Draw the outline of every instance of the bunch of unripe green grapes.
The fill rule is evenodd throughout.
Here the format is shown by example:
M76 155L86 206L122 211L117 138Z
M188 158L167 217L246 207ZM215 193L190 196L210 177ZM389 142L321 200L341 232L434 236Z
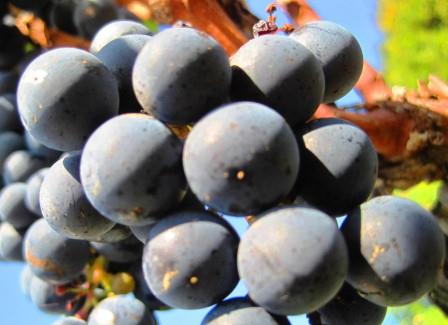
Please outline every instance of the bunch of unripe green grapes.
M230 59L220 45L209 35L184 25L166 29L154 35L138 21L118 20L105 25L94 35L90 52L74 48L51 49L29 60L22 68L16 93L0 95L0 159L3 188L0 194L0 256L6 260L24 260L26 264L22 276L22 288L37 306L46 312L66 315L54 324L156 324L153 311L169 308L196 309L216 305L204 318L202 324L288 324L288 315L317 313L323 324L382 324L387 306L401 306L417 300L434 287L445 257L445 239L433 215L411 201L391 196L370 197L377 177L378 156L368 136L359 127L338 118L311 119L320 103L332 103L350 91L361 74L363 59L359 43L345 28L328 21L311 22L288 35L276 33L271 20L256 25L256 37L245 43ZM239 238L227 217L250 219L247 231ZM241 280L248 292L246 297L225 299ZM9 54L5 51L0 52L0 65ZM345 216L339 229L336 218Z

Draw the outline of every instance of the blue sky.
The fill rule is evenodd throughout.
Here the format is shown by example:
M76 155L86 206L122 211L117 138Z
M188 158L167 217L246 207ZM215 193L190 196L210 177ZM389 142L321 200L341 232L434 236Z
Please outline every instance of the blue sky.
M377 4L375 0L310 0L309 2L317 11L322 18L341 24L353 33L360 43L365 57L375 68L381 70L382 66L380 53L381 49L382 36L376 25ZM0 324L9 325L43 325L50 324L58 317L47 315L37 309L20 291L19 278L23 263L8 263L0 262ZM199 324L208 309L191 311L174 311L158 312L157 317L162 325L174 325L181 324L189 325ZM247 0L254 13L261 17L265 17L264 8L273 0ZM237 218L228 218L241 235L246 228L245 221ZM341 101L345 103L354 103L359 99L353 91ZM304 316L299 317L290 317L291 324L308 324ZM246 295L244 287L240 283L232 295ZM278 17L279 24L286 22L286 18L280 12ZM388 318L385 324L394 324L393 318Z

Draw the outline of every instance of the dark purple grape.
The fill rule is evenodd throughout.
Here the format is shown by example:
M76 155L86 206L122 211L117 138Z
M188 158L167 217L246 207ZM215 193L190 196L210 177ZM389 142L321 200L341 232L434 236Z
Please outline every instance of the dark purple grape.
M384 306L396 306L408 304L418 299L435 286L438 273L442 267L445 254L445 242L443 234L433 216L414 202L406 199L390 196L379 196L363 204L360 208L351 213L342 226L342 231L346 239L350 256L350 267L347 281L366 299L376 304Z
M0 21L0 70L4 70L12 68L13 66L21 60L25 53L24 48L25 40L22 36L18 29L14 26L9 26L3 25ZM10 89L10 91L15 91L15 89ZM34 2L33 0L28 2Z
M253 223L247 232L242 237L238 252L238 269L240 276L248 291L250 298L257 304L275 314L288 315L307 313L315 310L330 301L342 286L348 271L348 253L343 237L334 220L327 215L317 210L295 206L285 206L269 211L259 219Z
M100 214L90 203L87 198L82 187L79 174L81 155L79 152L73 152L58 160L49 170L45 176L40 189L40 205L43 216L52 228L61 235L74 239L91 240L99 236L112 229L114 223Z
M37 171L50 165L52 163L47 159L32 155L29 151L23 150L19 150L12 153L8 156L4 162L2 174L4 183L9 184L17 182L26 182L31 175Z
M15 131L20 132L22 129L17 109L16 97L15 94L10 93L6 94L0 96L0 132L9 131Z
M0 167L3 171L3 166L6 159L10 154L21 149L25 149L25 145L24 140L22 136L14 132L8 132L0 132Z
M230 59L233 74L232 81L232 98L239 100L248 100L262 103L273 108L284 117L291 126L302 124L312 116L321 102L324 91L324 76L319 62L310 51L290 38L278 35L266 35L251 40L242 46Z
M156 222L155 222L148 225L140 226L131 226L130 229L132 233L141 243L146 244L146 243L148 239L147 237L149 233L149 230L153 227Z
M52 149L67 151L81 149L88 136L101 124L118 113L119 100L118 91L115 79L110 71L93 55L83 50L72 48L60 48L51 50L39 56L30 63L21 77L17 93L19 112L25 127L37 141Z
M54 150L47 147L41 143L36 140L29 132L25 131L24 134L24 139L29 152L35 156L37 156L52 162L56 161L61 155L63 153L60 151Z
M78 31L76 26L74 22L74 13L78 0L52 0L53 4L51 9L49 18L52 26L60 30L73 35L76 35Z
M103 243L113 243L118 242L124 240L128 238L133 234L129 228L129 227L118 224L115 224L113 228L106 232L94 238L90 239L92 242Z
M52 323L52 325L87 325L87 323L83 320L79 318L70 316L63 316L63 317L59 319Z
M299 165L299 158L298 145L292 132L285 120L273 110L261 104L249 102L241 102L227 105L210 113L195 125L187 138L183 154L183 164L188 183L192 191L204 204L221 213L232 215L246 215L260 212L275 205L291 191L297 177Z
M99 254L105 256L108 261L119 263L130 263L141 259L142 254L143 250L143 245L138 239L131 235L127 238L123 240L115 242L109 243L105 243L91 242L91 245L97 250Z
M206 211L206 207L201 203L191 190L189 187L185 195L185 196L180 204L177 209L178 211L186 210L191 211L189 210L198 211Z
M88 198L95 208L108 218L120 224L138 226L153 223L155 219L163 215L169 210L174 208L180 202L186 191L186 184L181 165L181 159L182 143L164 124L144 114L124 114L110 120L97 129L89 139L83 151L81 162L81 180Z
M364 299L348 284L344 284L342 288L334 298L327 304L318 310L322 324L341 325L353 324L362 325L381 325L386 315L387 308L374 304Z
M243 297L236 297L224 301L218 304L211 310L207 314L201 323L201 325L245 325L249 324L278 325L286 325L290 324L286 317L271 314L261 307L254 304L250 299Z
M158 33L142 49L135 62L132 80L136 97L145 111L166 123L183 124L194 122L219 105L226 101L231 80L231 70L226 52L215 40L203 32L190 28L170 28Z
M25 205L25 198L27 185L23 183L13 183L3 188L0 193L0 219L5 222L9 223L18 229L24 229L36 220L37 216L27 209Z
M28 297L30 296L30 289L31 281L34 276L34 275L31 269L28 264L25 263L20 275L20 284L21 290L24 295Z
M122 36L127 35L137 34L144 35L152 35L151 31L143 24L138 22L126 20L118 20L109 23L102 27L95 35L91 43L90 50L91 53L96 54L106 45L113 40Z
M18 82L19 77L17 71L13 70L5 71L1 71L0 69L0 94L13 93L15 93L17 88Z
M5 260L16 261L23 261L22 248L23 239L25 230L20 231L15 228L9 223L4 222L0 224L0 254Z
M135 263L128 269L126 271L130 273L134 279L135 283L135 288L133 293L136 298L143 302L148 309L152 310L161 309L165 309L170 308L165 304L155 297L154 293L151 291L148 285L145 280L142 267L142 261L140 260Z
M316 120L307 124L296 133L300 148L301 165L297 182L299 193L308 203L331 215L342 215L349 212L367 199L373 189L377 177L378 163L377 154L373 145L368 136L359 127L340 119L329 118Z
M81 274L88 261L90 254L90 247L88 242L66 238L52 229L45 219L38 219L28 230L25 236L24 247L24 257L35 275L46 281L58 284L63 284L74 279Z
M186 194L180 205L176 208L176 212L187 211L206 211L204 206L195 196L191 191L192 190L187 190ZM143 226L131 226L130 228L134 236L138 239L144 244L146 244L148 238L147 237L149 233L150 228L154 225L156 221L153 223Z
M41 310L47 313L59 314L68 313L67 304L76 296L72 293L59 294L56 292L57 286L53 284L46 282L38 277L34 275L31 280L29 289L31 301Z
M290 37L297 41L313 53L321 63L325 79L325 90L323 102L333 102L348 93L352 88L360 77L363 66L363 56L361 48L354 36L347 30L343 27L335 23L327 21L314 21L304 25L292 33Z
M24 58L17 64L17 68L16 69L20 77L24 72L29 64L35 59L39 56L47 51L49 51L38 47L36 48L35 48L31 51L27 53L26 54ZM16 87L18 83L18 79L16 85ZM16 90L14 90L15 94Z
M74 13L74 22L80 35L88 39L92 39L97 32L105 25L118 18L118 8L114 0L78 0Z
M225 220L205 212L182 212L167 216L150 229L143 256L143 270L146 282L151 290L157 298L169 306L184 309L195 309L210 306L220 301L232 291L238 282L238 276L236 266L236 254L238 242L238 235Z
M132 71L137 55L146 43L151 40L152 36L137 34L132 35L127 35L119 37L106 44L96 55L114 75L118 83L120 98L120 113L133 112L140 112L142 108L136 99L132 85Z
M134 297L121 295L110 297L103 300L93 309L89 316L88 321L88 325L102 325L106 324L123 325L156 325L156 321L152 313L148 311L143 303Z
M39 170L30 176L26 184L26 192L24 200L25 206L32 212L37 215L42 217L42 213L39 200L40 190L43 179L45 175L49 169L45 168Z

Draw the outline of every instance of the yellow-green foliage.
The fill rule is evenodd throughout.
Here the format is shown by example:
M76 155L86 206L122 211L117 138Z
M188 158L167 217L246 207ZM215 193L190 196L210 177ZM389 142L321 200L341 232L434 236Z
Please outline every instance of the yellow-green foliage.
M409 305L402 307L389 308L387 312L392 312L395 317L395 323L401 325L448 325L448 321L441 310L435 306L429 303L428 299L421 299L419 301Z
M429 183L423 182L407 190L394 190L393 195L394 195L409 199L414 201L421 205L424 208L428 210L432 209L437 201L437 197L438 191L442 183L441 181Z
M448 81L448 0L380 0L380 24L386 36L384 47L385 77L388 83L394 85L401 85L415 88L417 80L426 79L429 73L434 73Z

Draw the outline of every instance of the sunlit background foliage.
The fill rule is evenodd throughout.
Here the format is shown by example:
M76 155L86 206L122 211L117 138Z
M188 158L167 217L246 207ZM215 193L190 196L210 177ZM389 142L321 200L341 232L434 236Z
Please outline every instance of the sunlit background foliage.
M435 73L443 79L448 79L448 0L379 0L379 24L385 35L384 52L384 71L387 82L393 85L401 85L415 88L417 80L426 78L429 73Z

